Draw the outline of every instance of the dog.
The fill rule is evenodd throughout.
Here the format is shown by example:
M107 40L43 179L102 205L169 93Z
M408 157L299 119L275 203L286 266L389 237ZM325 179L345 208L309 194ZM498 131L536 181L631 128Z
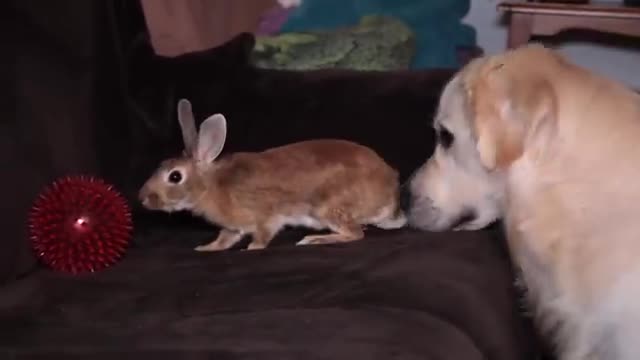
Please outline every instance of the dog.
M551 340L560 360L640 360L640 95L621 84L598 75L573 63L555 51L538 44L530 44L492 56L479 57L461 69L444 88L433 124L439 140L434 153L413 175L406 186L404 205L411 226L430 231L480 229L498 220L503 222L510 254L526 287L526 296L540 332Z

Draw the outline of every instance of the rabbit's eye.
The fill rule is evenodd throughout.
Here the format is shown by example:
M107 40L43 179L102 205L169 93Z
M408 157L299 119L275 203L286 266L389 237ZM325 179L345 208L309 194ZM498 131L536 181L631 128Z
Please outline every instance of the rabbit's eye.
M180 182L182 179L182 175L179 171L175 170L171 172L168 177L169 182L176 184Z

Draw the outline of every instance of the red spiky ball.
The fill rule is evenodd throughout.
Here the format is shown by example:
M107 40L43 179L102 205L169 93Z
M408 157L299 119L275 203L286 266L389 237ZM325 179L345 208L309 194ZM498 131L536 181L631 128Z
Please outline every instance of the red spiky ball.
M43 190L36 200L30 212L28 222L31 241L36 255L42 262L55 270L75 274L98 271L114 264L121 258L130 242L133 227L130 209L124 197L109 184L100 179L86 176L69 176L57 180Z

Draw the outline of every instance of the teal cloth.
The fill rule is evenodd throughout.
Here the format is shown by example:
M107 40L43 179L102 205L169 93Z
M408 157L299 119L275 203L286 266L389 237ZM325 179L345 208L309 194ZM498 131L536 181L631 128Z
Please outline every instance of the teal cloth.
M281 33L315 30L327 30L357 24L362 17L368 15L384 15L398 18L408 25L415 34L416 46L416 51L410 68L455 68L460 66L456 54L456 48L460 46L476 46L476 34L474 29L468 25L462 24L461 19L466 15L470 8L470 0L303 0L301 5L291 12L288 19L281 29Z

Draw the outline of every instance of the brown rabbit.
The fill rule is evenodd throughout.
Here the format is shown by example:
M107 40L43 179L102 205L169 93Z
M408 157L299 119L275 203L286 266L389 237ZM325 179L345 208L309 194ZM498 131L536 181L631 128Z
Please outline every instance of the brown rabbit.
M305 236L297 245L356 241L365 237L361 226L370 224L385 229L399 228L405 225L406 219L398 204L399 183L397 172L372 150L364 146L344 140L316 140L299 142L256 153L236 153L216 160L222 151L226 136L226 118L220 114L212 115L202 123L198 135L190 102L182 98L178 103L178 116L185 146L184 157L165 160L139 191L139 198L145 208L169 212L186 210L222 227L218 237L208 244L196 247L196 251L214 251L228 249L249 233L253 238L247 249L263 249L285 225L304 226L313 229L330 229L333 234Z

